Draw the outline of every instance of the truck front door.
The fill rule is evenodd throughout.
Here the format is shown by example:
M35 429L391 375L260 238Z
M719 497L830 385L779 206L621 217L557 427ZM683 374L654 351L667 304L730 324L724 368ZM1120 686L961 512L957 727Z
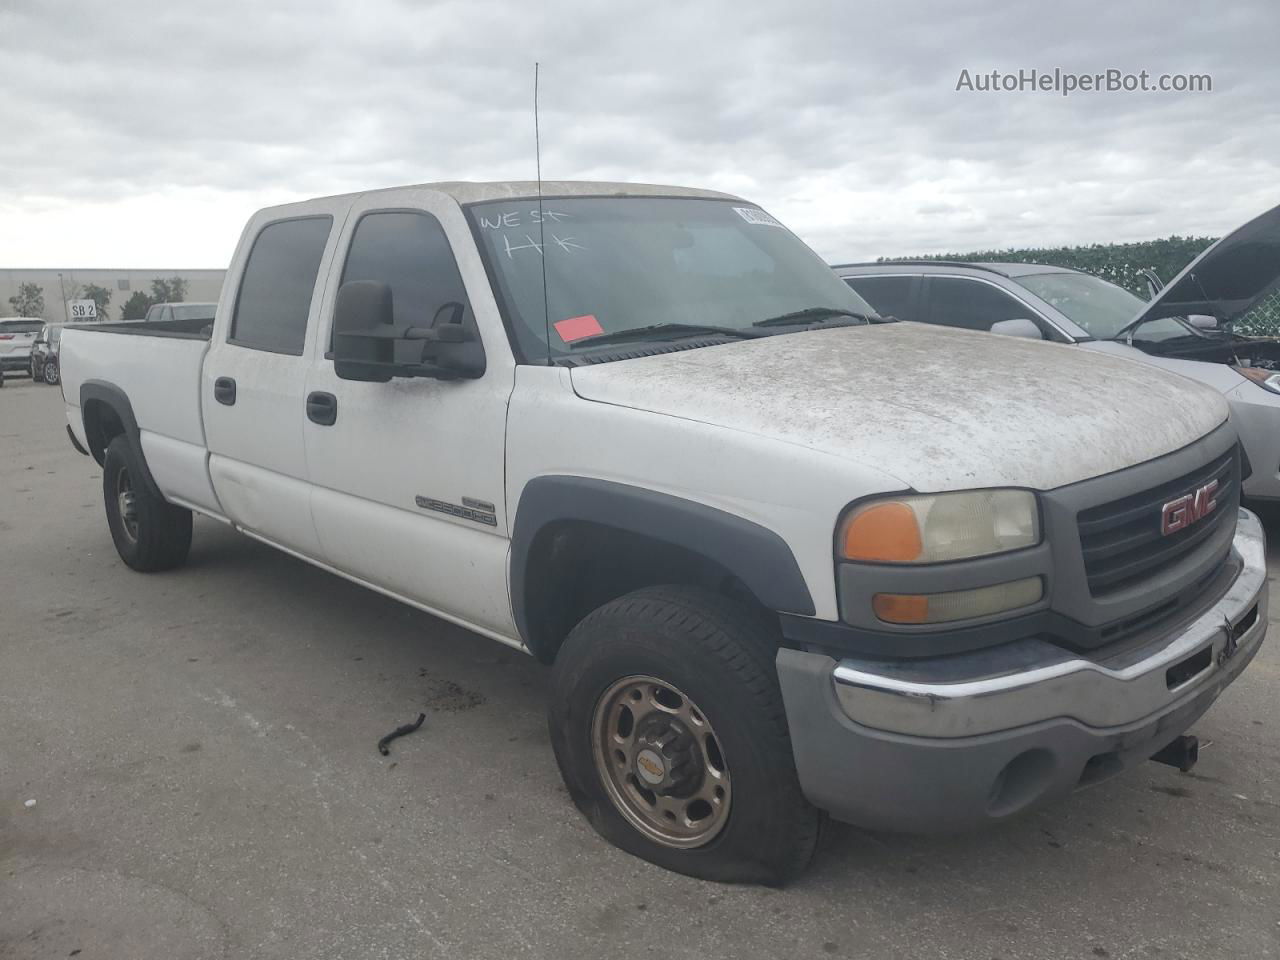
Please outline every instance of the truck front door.
M453 199L425 190L412 209L387 209L387 199L374 194L353 205L331 273L306 391L314 413L304 425L315 521L326 558L334 567L440 614L507 640L515 637L506 588L507 518L504 500L504 437L507 406L514 384L514 367L508 351L495 349L495 340L504 335L488 282L461 210ZM345 281L378 281L391 287L395 325L429 326L454 320L451 304L463 305L461 321L474 330L486 347L486 372L479 379L398 378L382 383L338 379L330 352L333 305L338 288Z

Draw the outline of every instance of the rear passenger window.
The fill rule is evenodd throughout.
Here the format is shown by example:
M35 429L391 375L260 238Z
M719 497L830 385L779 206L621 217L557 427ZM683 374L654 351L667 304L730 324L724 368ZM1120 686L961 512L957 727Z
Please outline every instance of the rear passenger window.
M281 221L267 225L259 233L253 244L241 282L228 342L256 349L291 355L302 355L310 305L322 256L332 224L332 217L324 216Z
M981 281L957 278L934 277L929 280L930 288L928 322L935 324L974 330L988 331L995 322L1020 318L1035 320L1034 312L1026 305L991 284Z
M364 215L355 227L341 281L377 281L391 287L394 324L398 326L427 326L454 321L453 311L441 309L449 303L462 303L463 313L459 320L469 325L473 322L464 286L452 251L442 226L434 216L420 212L378 212Z
M911 308L912 290L917 278L910 276L884 276L882 277L853 277L845 278L847 283L882 316L892 316L902 320L913 320L918 319Z

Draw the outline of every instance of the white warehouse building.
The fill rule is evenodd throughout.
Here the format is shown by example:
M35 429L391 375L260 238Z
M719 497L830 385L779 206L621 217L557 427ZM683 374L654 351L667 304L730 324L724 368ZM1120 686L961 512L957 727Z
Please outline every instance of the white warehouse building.
M0 317L17 315L10 298L16 297L21 284L33 283L41 288L44 301L43 318L49 321L66 320L64 300L82 297L85 285L98 285L111 293L104 320L119 320L125 303L134 292L140 291L149 296L152 290L152 281L157 279L168 280L176 276L186 281L185 300L191 302L217 301L225 272L221 269L110 269L96 268L72 269L0 268Z

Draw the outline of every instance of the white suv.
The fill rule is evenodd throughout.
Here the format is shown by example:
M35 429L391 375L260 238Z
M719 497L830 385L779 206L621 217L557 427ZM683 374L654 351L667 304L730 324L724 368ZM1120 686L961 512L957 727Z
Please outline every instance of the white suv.
M33 342L45 323L42 319L18 317L0 318L0 383L2 383L4 374L15 371L29 372L30 356Z

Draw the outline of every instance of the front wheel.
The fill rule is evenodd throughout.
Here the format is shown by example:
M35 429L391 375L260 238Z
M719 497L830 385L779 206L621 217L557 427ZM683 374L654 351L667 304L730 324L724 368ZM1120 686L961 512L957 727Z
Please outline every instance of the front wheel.
M57 385L59 382L59 370L58 363L55 359L49 358L44 363L42 373L43 381L49 385Z
M140 456L126 436L118 435L108 445L103 466L104 501L110 531L118 553L128 566L143 573L176 568L186 560L192 536L192 516L190 511L170 504L158 495L149 491L144 481Z
M797 778L774 660L777 644L763 620L718 594L690 587L672 586L639 590L602 606L577 625L556 657L549 713L551 736L562 774L575 803L605 840L660 866L699 878L727 882L786 883L804 870L815 851L821 816L803 797Z

